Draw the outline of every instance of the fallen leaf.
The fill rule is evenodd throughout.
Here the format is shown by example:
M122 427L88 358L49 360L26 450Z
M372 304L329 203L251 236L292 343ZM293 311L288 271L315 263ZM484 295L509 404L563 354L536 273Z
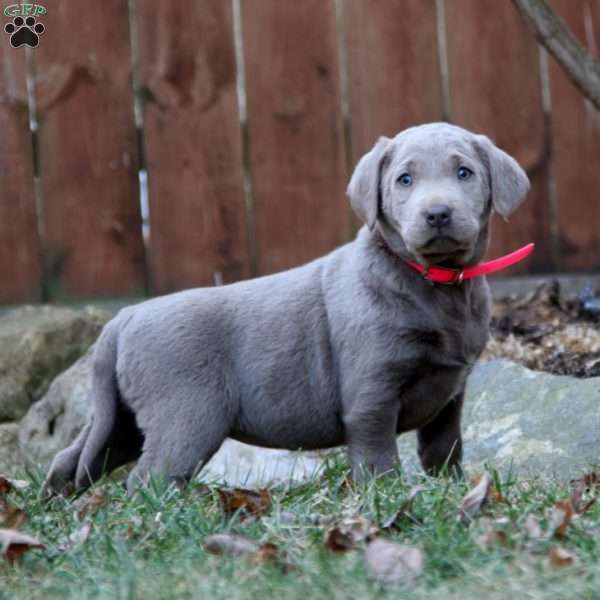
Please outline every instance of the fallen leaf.
M525 523L525 529L527 534L530 539L535 540L542 538L543 533L537 517L533 514L529 513L526 518Z
M589 472L578 478L570 481L572 487L577 487L582 484L586 490L591 490L595 489L600 490L600 479L596 472Z
M258 517L266 513L270 506L271 502L271 495L268 489L261 489L257 491L238 488L232 489L219 489L218 492L222 509L228 517L238 512L242 521L250 516Z
M71 550L76 547L84 543L88 538L92 528L91 522L85 522L65 540L57 546L60 551L64 551Z
M272 564L280 568L286 574L297 569L297 567L288 562L284 554L277 545L270 542L266 542L260 546L255 556L255 561L259 564Z
M559 546L553 546L550 550L548 556L549 562L552 567L557 568L561 568L573 565L575 561L575 556L574 554Z
M92 528L92 524L89 522L84 522L79 529L72 533L69 539L73 547L84 543L88 538Z
M13 529L0 529L0 552L8 561L12 562L24 553L34 548L45 549L45 545L41 543L38 539L29 535Z
M340 522L326 531L324 543L326 548L334 552L343 552L356 549L362 543L370 540L377 536L379 529L371 524L368 520L363 517L357 517Z
M423 491L424 487L418 485L413 487L412 487L405 501L400 506L397 511L382 524L382 530L386 531L392 529L402 529L407 523L419 523L419 521L412 513L412 509L416 496Z
M24 510L10 504L2 498L0 498L0 526L7 528L16 529L20 527L26 520L27 516Z
M508 536L504 531L496 528L496 522L489 519L482 519L480 522L480 526L483 532L477 537L476 542L481 548L485 549L497 545L508 546Z
M207 537L204 543L204 548L209 552L214 554L235 556L254 555L259 551L260 546L255 542L242 536L231 534L217 534Z
M257 565L272 564L280 568L285 574L296 569L296 567L288 562L284 554L277 545L270 542L260 545L253 541L242 536L231 534L216 534L206 538L204 545L205 551L215 554L249 558Z
M73 503L73 507L76 511L79 520L83 520L84 517L89 514L93 515L102 507L108 504L108 497L103 489L97 487L93 492L83 495Z
M570 501L559 501L551 508L548 519L549 523L548 534L548 538L555 537L562 539L566 537L566 532L570 524L575 513L574 509Z
M367 570L371 576L377 580L387 584L408 583L412 582L420 576L423 570L423 558L421 550L414 546L396 543L380 538L376 538L367 545L365 555Z
M488 499L490 488L492 484L492 477L486 471L475 485L463 498L459 510L459 516L463 522L468 523L479 513L482 507Z
M0 498L8 494L11 490L16 489L21 490L25 489L30 486L30 481L12 479L4 476L0 476Z
M591 472L586 474L579 478L571 481L572 492L570 498L571 503L576 513L581 514L585 513L588 510L596 503L597 498L592 498L584 499L585 494L589 492L594 493L600 489L600 482L595 472Z
M6 478L2 476L0 476L0 498L4 497L5 496L11 491L13 486L12 485L10 481Z

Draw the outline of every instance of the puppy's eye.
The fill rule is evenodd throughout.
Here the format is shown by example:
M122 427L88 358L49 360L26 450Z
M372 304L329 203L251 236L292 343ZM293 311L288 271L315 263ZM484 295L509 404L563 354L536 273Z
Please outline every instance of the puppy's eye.
M412 184L413 180L412 176L409 173L405 173L398 177L397 182L406 187L410 186Z
M457 171L457 175L458 179L462 180L466 180L470 178L473 174L473 171L467 167L461 166Z

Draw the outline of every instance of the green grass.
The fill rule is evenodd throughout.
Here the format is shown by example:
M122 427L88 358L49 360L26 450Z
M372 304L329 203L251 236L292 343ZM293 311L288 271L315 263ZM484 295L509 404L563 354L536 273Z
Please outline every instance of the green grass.
M21 529L39 538L48 548L31 551L12 564L0 560L0 599L143 599L200 598L215 599L258 598L328 599L345 598L475 598L516 600L546 598L600 598L600 502L571 524L566 539L529 541L523 524L528 513L536 514L545 528L548 510L556 501L569 498L570 486L552 481L523 481L508 479L497 483L507 503L489 503L485 517L466 526L457 520L457 507L470 485L466 482L417 476L408 481L392 476L353 490L343 483L347 475L345 461L335 458L320 477L305 484L273 488L273 503L265 516L252 521L240 521L239 515L225 517L220 507L216 483L205 497L194 491L194 484L181 492L155 483L128 499L120 482L102 482L109 503L83 518L94 524L87 541L65 550L69 536L81 528L72 499L39 500L39 480L34 476L28 489L10 492L7 501L26 510L29 517ZM369 578L361 549L338 555L323 547L324 533L334 522L360 514L378 525L395 512L415 483L425 486L414 502L413 513L416 519L387 536L393 540L417 545L423 552L426 564L422 576L412 585L385 587ZM241 534L259 542L274 542L297 568L286 575L274 564L258 565L252 560L207 554L202 545L207 535L228 532ZM559 544L577 556L574 566L558 569L549 566L547 557L550 547ZM506 543L482 548L479 542L486 520L506 533Z

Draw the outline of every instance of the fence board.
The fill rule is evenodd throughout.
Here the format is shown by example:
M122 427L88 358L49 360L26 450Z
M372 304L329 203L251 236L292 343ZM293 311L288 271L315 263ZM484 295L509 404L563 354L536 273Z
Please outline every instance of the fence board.
M25 77L26 72L24 48L12 48L7 39L2 39L0 46L0 129L1 133L0 155L0 302L16 302L40 300L41 276L36 220L31 137L29 131L26 86Z
M242 2L242 27L244 39L250 145L250 160L254 197L258 266L260 272L272 272L299 264L323 254L347 239L350 228L350 215L345 197L346 174L340 94L340 81L334 4L333 0L306 0L292 3L279 0L263 0L254 3Z
M145 91L144 127L149 176L151 229L150 237L154 292L162 292L195 285L214 285L215 273L221 273L225 282L247 277L250 272L244 201L241 139L236 90L236 73L231 3L218 0L168 3L156 0L143 0L137 4L138 16L141 82Z
M39 137L41 180L44 209L44 249L53 297L142 294L144 287L144 258L139 211L136 140L132 110L131 77L127 5L127 0L105 0L101 3L86 3L84 12L77 10L69 0L54 0L43 19L46 30L34 53L36 69L36 93L40 120Z
M489 135L503 149L515 157L528 173L532 183L532 189L527 200L511 218L509 225L496 216L492 224L492 242L488 255L495 256L512 250L531 241L536 242L536 251L530 260L512 268L510 274L537 271L548 271L554 269L547 178L547 156L546 133L542 104L538 49L533 35L522 22L511 2L499 2L495 0L453 0L447 2L446 19L452 121L469 129Z
M567 78L559 65L551 58L550 74L551 84L553 149L554 153L553 172L558 198L558 222L560 237L560 270L574 271L600 270L600 115ZM597 54L600 43L600 3L581 0L552 0L551 4L566 21L581 42Z
M442 99L436 30L436 9L434 0L387 0L383 2L366 2L362 0L345 0L344 5L344 18L348 59L348 88L350 100L352 151L352 160L354 164L374 143L380 135L392 135L409 126L440 120L442 116Z

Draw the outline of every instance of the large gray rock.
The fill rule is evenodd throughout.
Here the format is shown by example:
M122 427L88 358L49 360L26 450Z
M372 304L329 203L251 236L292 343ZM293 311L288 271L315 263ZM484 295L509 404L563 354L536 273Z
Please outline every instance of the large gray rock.
M27 306L10 312L0 318L0 422L15 421L19 419L26 413L30 406L44 394L53 379L82 355L96 339L103 325L110 318L107 313L91 308L76 310L67 308L44 306Z
M24 466L24 462L20 454L18 444L18 424L14 423L2 423L0 426L0 475L14 476Z
M54 455L72 442L86 423L91 414L89 369L90 351L54 380L43 399L33 405L20 423L19 432L19 446L21 453L30 464L48 465Z
M532 371L508 361L498 360L479 365L470 378L468 386L468 399L465 416L465 458L468 463L475 464L488 460L507 469L512 465L531 476L539 473L554 474L568 478L578 469L584 469L600 462L600 377L581 379Z
M486 462L503 470L511 468L524 475L558 475L566 478L600 461L600 378L582 380L532 371L509 361L496 360L476 367L468 382L463 425L465 444L465 461L467 468L476 469ZM91 412L86 375L89 366L83 358L55 381L45 398L34 406L22 424L20 434L20 453L31 461L47 464L55 451L65 446L75 437ZM322 453L298 453L258 448L228 440L203 471L202 478L227 480L231 484L258 485L273 481L302 480L314 473L322 463ZM417 468L414 433L399 437L400 456L408 472Z

